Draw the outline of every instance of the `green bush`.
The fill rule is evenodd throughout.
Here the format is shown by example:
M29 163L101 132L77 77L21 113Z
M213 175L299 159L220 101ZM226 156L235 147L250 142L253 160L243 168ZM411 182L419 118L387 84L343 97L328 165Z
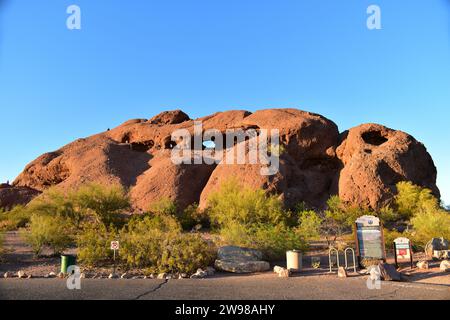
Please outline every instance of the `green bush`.
M101 223L108 228L111 226L118 227L123 226L126 221L123 215L131 207L129 198L122 186L118 185L109 186L105 186L97 184L89 184L81 187L74 196L76 204L83 216L91 216L99 223Z
M215 256L212 247L197 234L180 234L168 238L166 244L165 248L163 248L162 253L161 260L158 266L158 272L165 272L195 273L198 268L203 268L210 265L214 260Z
M410 182L401 182L397 184L397 189L398 193L395 200L396 209L401 218L409 219L421 212L427 212L431 210L435 209L439 207L439 203L437 199L433 196L431 190L415 185Z
M320 238L321 227L323 220L315 211L311 210L307 210L305 211L300 211L298 214L299 220L297 229L297 233L301 235L304 239L311 240L316 240Z
M163 215L175 217L180 223L183 229L188 231L192 230L195 226L200 224L205 226L209 224L208 217L203 212L199 210L197 204L193 204L189 206L183 210L179 209L176 203L172 200L168 198L162 198L162 199L154 203L150 206L150 212L157 215Z
M120 254L126 265L130 267L147 268L154 267L156 270L161 261L161 257L164 244L169 236L173 234L177 234L181 232L181 228L178 222L171 216L158 215L154 216L134 217L123 229L120 233L120 237L122 244Z
M394 229L395 230L390 230L386 228L383 229L386 249L393 249L393 242L396 238L403 237L408 237L408 234L404 233L402 233Z
M442 237L446 239L450 240L450 214L442 209L437 208L427 211L420 211L411 219L411 223L413 228L413 238L415 243L420 245L424 245L433 238L438 238Z
M90 267L102 265L110 262L112 258L113 252L110 248L111 241L117 240L117 235L113 228L108 229L102 223L98 224L86 223L82 228L81 232L79 232L76 238L76 242L78 249L78 260L83 264Z
M76 208L75 199L75 194L70 192L66 193L55 188L50 188L27 205L26 210L31 214L29 215L60 217L64 218L75 226L78 226L83 217L82 213Z
M52 249L54 254L59 254L69 247L72 242L71 234L72 234L71 226L65 218L61 217L53 217L45 215L32 215L30 222L30 230L22 232L27 243L31 245L35 254L39 256L46 245Z
M208 202L208 212L212 222L225 244L249 247L261 250L268 259L278 259L285 255L286 250L299 249L306 249L305 238L313 233L313 230L307 230L313 217L305 214L303 230L291 227L293 215L290 211L284 210L282 202L277 196L267 195L263 189L252 189L241 185L233 179L224 183L219 190L211 195ZM303 236L302 231L307 233Z
M199 209L197 203L189 206L176 216L179 222L180 222L183 229L188 231L193 229L195 226L208 227L210 224L209 219L207 214Z
M23 206L15 206L12 210L4 212L0 212L0 231L10 231L15 230L26 227L30 220L30 212Z
M120 232L121 246L120 257L128 267L146 268L151 272L195 272L198 268L207 266L212 260L211 247L196 234L183 234L180 223L173 217L168 215L159 214L152 216L148 215L141 217L135 217L129 221L128 225Z
M253 189L241 185L234 179L225 182L218 191L211 194L208 200L208 211L212 223L220 228L227 225L231 222L238 222L245 225L264 223L272 224L287 223L290 217L290 212L283 210L283 204L276 195L266 195L265 191L261 189Z
M260 249L268 260L273 260L284 259L287 250L298 250L303 251L307 250L308 246L302 235L298 233L296 229L288 227L282 224L276 225L266 225L255 226L250 232L253 236L253 240L256 248Z
M307 244L302 236L298 233L296 229L288 227L282 224L275 225L263 224L248 226L233 222L220 230L220 235L226 245L233 245L254 248L262 251L265 257L265 259L272 260L282 259L285 255L286 251L295 249L300 250L307 250Z
M150 205L150 212L160 215L175 216L177 215L178 209L176 203L172 200L169 198L165 197L155 202Z

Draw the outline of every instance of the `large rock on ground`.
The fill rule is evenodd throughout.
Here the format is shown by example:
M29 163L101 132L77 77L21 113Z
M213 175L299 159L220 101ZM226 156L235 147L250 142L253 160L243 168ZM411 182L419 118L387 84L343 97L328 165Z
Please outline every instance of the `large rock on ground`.
M440 197L439 191L436 185L437 172L432 159L423 145L417 141L411 136L403 132L393 130L377 124L366 124L354 128L342 134L342 141L337 150L337 155L342 163L342 169L338 174L338 194L343 201L373 208L379 208L388 204L396 193L396 184L401 181L410 181L418 185L431 189L436 196Z
M265 272L270 270L270 264L265 261L243 261L221 260L215 260L215 268L222 271L241 274L244 273L252 273Z
M281 142L280 170L273 175L261 176L261 169L266 165L256 164L228 164L223 162L216 164L176 165L170 159L171 151L178 141L172 141L171 136L176 129L194 133L194 120L180 110L164 112L150 119L133 119L103 133L77 140L53 152L47 153L30 163L13 183L15 188L29 188L41 192L52 186L65 190L72 189L89 182L108 184L120 184L130 190L133 206L138 211L147 209L155 201L165 198L172 198L182 208L194 203L200 203L202 208L207 208L210 194L217 191L225 180L235 177L243 184L255 188L262 188L268 192L278 194L287 206L293 206L300 202L322 209L330 195L337 194L346 202L378 208L390 202L396 192L395 183L406 180L431 189L437 197L440 193L436 185L436 169L430 156L423 145L407 134L374 124L362 125L340 135L336 124L320 115L294 109L271 109L252 112L237 110L216 113L196 120L202 122L202 130L215 129L224 137L228 129L253 129L260 133L264 129L279 129ZM21 203L26 203L29 198L22 198ZM237 143L231 149L239 148Z
M267 261L262 261L262 253L258 250L247 248L232 246L227 246L219 248L217 256L219 257L215 262L215 268L223 271L235 273L249 273L264 272L270 270L270 265Z
M229 260L250 261L255 261L262 260L263 256L262 252L256 249L246 248L234 246L227 246L219 248L217 255L218 259L223 260Z

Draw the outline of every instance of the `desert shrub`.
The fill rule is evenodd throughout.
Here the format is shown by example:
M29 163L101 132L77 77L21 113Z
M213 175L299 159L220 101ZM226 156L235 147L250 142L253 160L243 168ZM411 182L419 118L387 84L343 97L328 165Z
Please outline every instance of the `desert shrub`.
M431 210L439 207L439 202L432 194L431 190L415 185L410 182L399 182L397 185L397 189L398 193L395 199L395 203L396 209L401 218L410 219L415 215L421 212L427 212Z
M393 249L393 242L396 238L403 237L408 237L408 235L407 233L403 233L396 230L395 229L391 230L384 228L383 230L385 243L386 249Z
M373 215L374 213L364 208L356 206L350 206L342 201L338 196L332 196L327 202L327 209L324 213L324 218L321 227L321 234L324 235L329 246L332 246L336 244L337 239L342 238L346 234L350 233L354 228L354 224L357 218L364 215Z
M210 218L212 223L219 227L225 226L232 222L238 222L244 224L252 224L265 223L274 224L285 223L289 218L289 212L283 210L282 202L274 195L266 195L265 191L261 189L253 189L240 185L236 180L232 179L225 182L218 191L211 194L208 200Z
M77 209L75 203L74 194L70 192L66 193L62 191L55 188L50 188L52 189L47 190L41 195L30 202L26 209L31 215L42 216L47 215L45 216L60 217L65 218L69 222L71 222L74 226L78 226L81 221L83 217L81 213Z
M326 218L330 219L334 221L338 227L337 233L340 235L346 232L351 230L357 218L364 215L373 215L374 213L364 208L356 206L352 206L345 203L337 196L331 196L327 202L327 209L325 212Z
M120 238L122 242L120 254L125 264L129 267L147 268L151 272L194 272L197 268L207 266L211 261L212 254L209 245L196 234L183 234L180 223L173 216L161 214L136 217L130 220L120 233Z
M290 228L282 224L276 225L266 225L255 226L250 232L255 243L254 247L261 249L268 260L275 260L285 258L286 251L296 249L301 251L305 251L308 248L307 243L301 235L294 228Z
M150 208L150 212L157 215L162 215L171 216L177 219L180 223L184 231L185 230L191 230L197 225L208 225L209 223L207 215L203 212L199 210L197 204L193 204L189 206L183 210L179 209L176 203L172 200L168 198L163 198L158 201L151 204Z
M114 228L107 229L106 226L100 223L95 224L91 223L87 223L82 226L81 232L79 232L76 238L76 242L78 249L78 261L85 265L90 267L102 265L111 261L113 253L110 249L110 242L117 239L117 234Z
M298 214L298 221L297 233L301 235L304 239L311 240L315 240L320 238L321 227L323 220L319 215L319 214L312 210L307 210L305 211L300 211Z
M197 234L177 234L176 236L170 237L166 240L166 247L163 249L160 263L157 267L157 272L169 272L194 273L199 268L203 268L209 265L213 262L215 256L212 247Z
M305 248L305 239L301 233L296 229L292 227L291 228L293 213L284 209L281 201L277 196L271 195L266 195L265 191L261 189L253 189L246 187L240 185L236 180L232 179L224 183L219 190L211 195L208 202L209 206L208 211L211 221L217 230L225 244L235 245L254 248L261 250L268 259L277 259L284 256L286 250ZM306 230L308 221L305 221L304 230Z
M120 233L120 237L122 245L120 254L126 265L133 267L155 267L159 265L162 253L163 244L170 233L177 234L182 230L179 224L172 216L159 215L154 216L146 216L142 218L135 217L126 225Z
M71 236L72 232L70 223L68 223L67 219L58 216L54 217L46 215L33 215L30 220L30 230L22 233L27 243L31 245L35 254L40 255L44 247L47 246L51 248L55 254L61 254L72 242L72 238Z
M207 214L199 209L197 203L189 206L180 213L177 214L177 218L181 225L184 230L192 230L194 227L199 226L204 227L208 227L210 223Z
M26 227L30 220L30 212L23 206L15 206L12 210L0 213L0 230L5 231L10 231L15 230Z
M108 228L111 226L118 227L123 226L126 221L122 214L130 209L130 199L121 185L104 186L99 184L89 184L81 187L75 194L76 204L83 216L91 216L99 223L101 223Z
M275 260L283 258L287 250L297 249L298 250L307 250L307 244L303 237L299 234L295 228L291 228L281 224L276 225L260 224L249 226L244 225L234 222L219 230L221 237L226 244L254 248L262 251L266 259L271 260Z
M436 208L434 209L429 209L429 211L419 211L411 220L413 231L413 238L415 243L420 245L424 245L433 238L437 238L442 237L446 239L450 239L450 214L442 209Z
M178 209L176 203L172 200L169 198L165 197L155 202L150 205L150 212L160 215L176 216L178 211Z

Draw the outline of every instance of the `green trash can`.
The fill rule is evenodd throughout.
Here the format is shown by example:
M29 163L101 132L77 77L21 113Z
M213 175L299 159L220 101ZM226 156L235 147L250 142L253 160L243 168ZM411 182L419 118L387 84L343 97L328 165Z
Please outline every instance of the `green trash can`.
M76 257L72 255L61 255L61 273L62 273L66 274L69 266L76 265Z

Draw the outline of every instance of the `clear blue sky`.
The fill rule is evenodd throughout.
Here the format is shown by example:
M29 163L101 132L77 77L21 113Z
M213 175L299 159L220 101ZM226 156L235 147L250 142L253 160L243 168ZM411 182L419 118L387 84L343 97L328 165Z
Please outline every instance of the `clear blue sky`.
M60 0L7 0L0 10L0 180L14 179L27 163L42 153L56 149L77 138L90 135L115 126L130 118L148 118L163 110L181 108L192 117L235 108L252 110L273 107L294 107L320 113L335 121L342 131L360 123L377 122L412 134L426 145L438 168L438 180L445 202L450 204L450 44L450 0L270 0L180 0L176 1ZM66 8L72 4L80 5L82 12L82 31L71 31L66 28ZM369 31L366 27L366 9L371 4L378 4L382 11L382 30Z

